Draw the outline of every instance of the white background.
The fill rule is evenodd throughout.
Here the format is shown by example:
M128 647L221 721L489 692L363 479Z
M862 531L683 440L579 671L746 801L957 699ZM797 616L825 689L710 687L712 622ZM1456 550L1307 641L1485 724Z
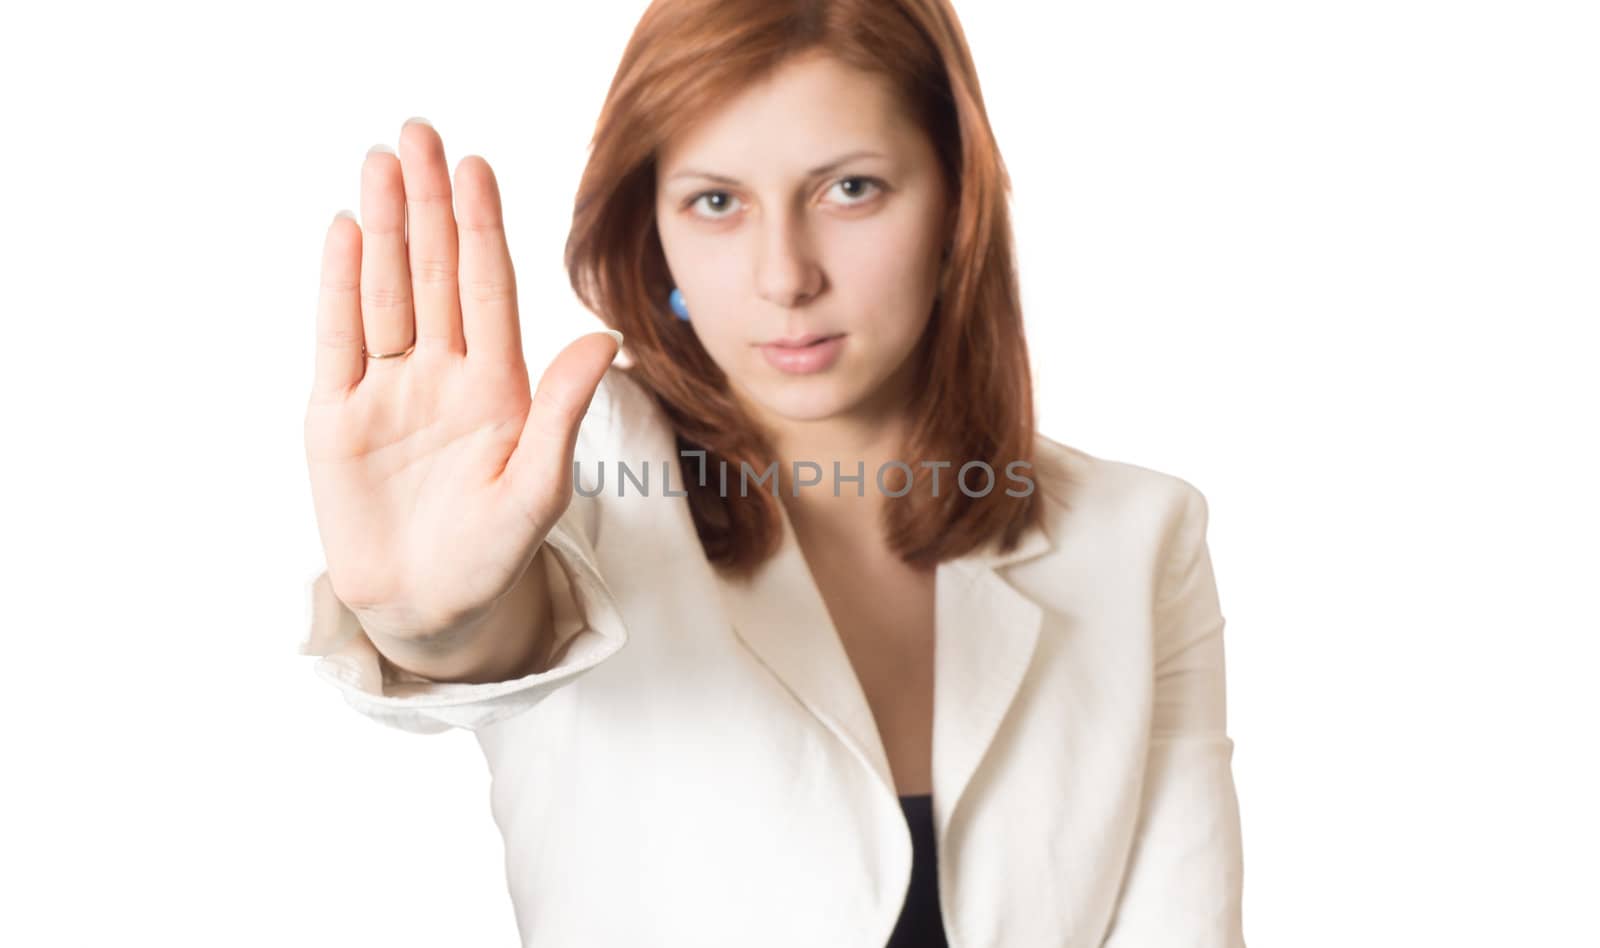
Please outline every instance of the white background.
M1596 338L1600 301L1600 36L1589 2L1071 3L959 0L993 124L1013 178L1017 239L1043 431L1084 450L1180 475L1204 491L1227 630L1230 718L1246 842L1246 940L1265 946L1600 945L1596 674L1600 598ZM499 173L535 372L567 341L600 326L569 291L560 258L589 134L641 1L588 4L30 4L0 14L4 442L4 768L0 942L10 945L503 945L517 939L481 755L467 731L423 737L386 729L350 710L295 649L307 623L306 583L322 564L302 452L321 240L336 209L356 208L363 154L421 114L443 134L450 163L480 153Z

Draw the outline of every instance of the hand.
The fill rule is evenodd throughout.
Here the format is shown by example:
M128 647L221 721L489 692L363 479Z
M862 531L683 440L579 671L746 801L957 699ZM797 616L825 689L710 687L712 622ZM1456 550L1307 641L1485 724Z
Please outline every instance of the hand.
M441 139L431 126L414 120L402 128L398 155L374 149L366 158L361 173L361 224L336 216L327 233L322 258L314 384L303 427L314 505L332 587L368 631L408 641L424 641L476 624L521 579L550 528L571 502L572 463L580 423L619 346L607 332L587 334L566 347L549 365L532 396L521 344L515 286L495 176L484 159L468 155L455 169L455 202ZM365 353L403 352L415 340L410 354L376 360Z

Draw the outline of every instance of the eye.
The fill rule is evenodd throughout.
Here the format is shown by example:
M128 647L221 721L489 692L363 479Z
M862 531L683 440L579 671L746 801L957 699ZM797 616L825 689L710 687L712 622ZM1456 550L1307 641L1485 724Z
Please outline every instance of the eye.
M842 185L855 184L854 188L850 189L851 196L858 197L864 193L867 198L845 202L849 206L855 206L867 203L868 199L884 189L882 182L874 178L863 176L853 176L838 180L834 186L836 188Z
M718 207L724 210L736 199L726 191L706 191L695 195L689 199L686 206L692 209L696 205L700 204L703 199L710 198L722 198ZM697 215L712 220L725 218L732 215L721 213L702 214Z

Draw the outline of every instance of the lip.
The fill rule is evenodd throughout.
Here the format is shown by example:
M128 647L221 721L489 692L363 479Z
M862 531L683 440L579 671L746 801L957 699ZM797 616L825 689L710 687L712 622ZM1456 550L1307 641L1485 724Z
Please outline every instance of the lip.
M842 335L837 333L815 333L789 339L774 340L761 345L788 348L796 348L808 346L822 340L836 337Z
M813 340L810 344L795 344L791 341L758 345L769 365L787 374L802 375L821 372L831 367L842 352L844 334L814 334L809 336L797 338Z

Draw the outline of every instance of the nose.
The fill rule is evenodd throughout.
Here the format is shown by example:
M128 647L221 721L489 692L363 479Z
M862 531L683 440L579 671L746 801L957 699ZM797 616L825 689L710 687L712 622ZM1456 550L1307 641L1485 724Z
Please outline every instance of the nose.
M813 297L820 291L822 280L821 269L811 248L809 238L791 216L779 214L768 220L759 232L756 259L755 285L761 298L780 307L791 308Z

